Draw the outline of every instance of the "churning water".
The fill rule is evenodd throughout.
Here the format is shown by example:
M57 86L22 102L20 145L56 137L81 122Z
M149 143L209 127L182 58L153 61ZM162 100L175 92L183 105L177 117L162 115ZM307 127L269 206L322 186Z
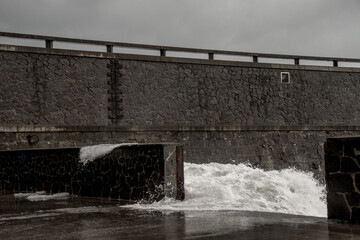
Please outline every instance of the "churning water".
M122 202L71 196L64 193L48 195L44 192L28 194L0 195L0 239L51 239L55 237L61 239L240 239L275 239L359 239L360 233L360 228L327 221L326 216L325 186L320 184L313 178L312 174L290 169L278 171L266 171L254 168L245 164L220 164L216 163L202 164L184 163L186 200L182 201L166 199L150 204L139 204L126 205ZM92 148L93 153L101 154L110 146L102 146L101 150Z
M160 201L149 204L137 204L124 207L139 209L172 211L201 210L199 211L216 210L230 210L268 212L323 217L327 217L326 196L325 185L320 183L314 178L312 173L308 173L294 169L290 169L267 171L252 167L246 164L224 164L216 163L200 164L184 163L185 183L185 201L179 201L166 198ZM124 143L122 144L106 144L84 147L80 149L80 159L84 164L110 152L115 148L124 145L132 145L137 143Z
M322 217L326 217L327 214L325 185L320 184L313 176L312 174L293 169L266 171L243 164L221 164L217 163L199 164L185 163L184 167L185 177L185 201L179 201L166 198L160 201L149 204L137 203L139 204L124 206L129 208L168 211L177 211L196 210L200 211L215 210L229 210L252 211L271 212Z

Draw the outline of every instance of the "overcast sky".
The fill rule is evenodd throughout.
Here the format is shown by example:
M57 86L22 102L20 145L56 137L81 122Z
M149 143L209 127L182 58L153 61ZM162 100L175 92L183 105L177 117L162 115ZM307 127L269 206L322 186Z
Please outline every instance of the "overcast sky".
M0 31L102 40L162 45L255 52L345 57L360 58L360 0L229 0L21 0L0 0Z

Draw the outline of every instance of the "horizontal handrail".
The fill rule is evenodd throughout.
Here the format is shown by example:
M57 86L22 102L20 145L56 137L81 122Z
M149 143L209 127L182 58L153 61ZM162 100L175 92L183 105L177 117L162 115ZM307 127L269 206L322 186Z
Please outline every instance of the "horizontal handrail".
M15 33L5 32L0 32L0 37L5 37L26 39L41 40L45 40L45 48L53 48L53 42L62 42L80 44L100 45L106 47L106 52L113 53L113 47L131 48L147 50L155 50L160 51L160 56L166 57L166 52L169 51L176 52L199 53L208 54L208 59L213 60L215 54L233 56L252 57L254 62L258 62L258 58L277 59L282 59L286 60L289 59L294 60L294 65L300 65L300 60L323 61L327 61L332 62L334 67L338 67L338 62L345 62L360 63L360 59L352 58L325 57L311 56L295 55L277 54L259 53L245 52L235 51L217 50L205 49L191 48L181 47L163 46L155 45L139 44L119 42L108 41L92 40L69 38L49 36L28 34Z

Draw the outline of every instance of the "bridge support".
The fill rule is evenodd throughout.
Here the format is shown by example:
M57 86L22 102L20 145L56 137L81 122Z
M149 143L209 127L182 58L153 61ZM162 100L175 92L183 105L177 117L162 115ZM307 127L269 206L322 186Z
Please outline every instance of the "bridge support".
M348 138L329 138L325 144L325 167L326 173L327 195L328 217L330 219L337 219L356 223L360 223L360 142L360 137L350 137Z
M183 149L181 145L173 144L121 144L113 145L114 149L97 157L93 155L112 147L108 145L91 146L81 149L75 148L42 149L26 150L0 151L0 167L3 171L0 175L0 193L28 192L43 191L49 193L68 192L73 195L128 200L145 200L149 201L160 200L165 196L180 200L184 200Z

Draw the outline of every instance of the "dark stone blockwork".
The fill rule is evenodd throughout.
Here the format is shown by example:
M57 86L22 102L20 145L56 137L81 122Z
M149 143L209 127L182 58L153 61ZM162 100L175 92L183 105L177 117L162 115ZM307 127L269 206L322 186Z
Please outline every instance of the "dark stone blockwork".
M335 174L327 175L326 178L328 185L328 190L332 192L353 192L354 190L353 180L351 176L351 175L344 173L333 173Z
M182 200L184 195L183 181L178 181L183 179L182 160L182 147L174 145L148 144L150 145L134 145L118 147L108 154L84 165L79 162L79 148L31 150L7 151L0 151L0 191L4 193L9 192L23 192L44 191L48 193L69 192L75 195L130 200L158 200L166 196Z
M359 69L272 64L189 59L109 53L101 53L0 45L0 88L2 92L0 99L0 150L36 148L58 148L90 145L99 142L181 142L184 146L184 156L188 162L199 163L211 162L232 163L249 162L254 165L266 169L279 169L291 167L313 172L320 178L324 178L323 143L327 137L348 134L359 134L358 121L360 74ZM285 84L280 81L281 72L290 72L291 84ZM33 130L37 127L59 127L59 131ZM30 132L13 130L15 125L27 128ZM167 127L187 128L191 130L168 130ZM77 126L78 130L65 130L70 126ZM353 126L357 132L349 132L348 126ZM99 126L104 130L92 130ZM28 135L37 137L27 139ZM302 125L303 129L295 128Z
M107 45L108 53L4 45L0 45L0 150L9 150L35 148L59 148L118 142L181 142L184 146L184 157L188 162L199 163L213 162L230 163L250 162L254 166L266 169L279 169L291 167L313 172L320 178L324 178L323 145L326 138L342 135L359 135L360 83L360 68L308 66L299 65L303 59L295 56L296 65L262 63L255 61L251 63L215 60L214 53L209 53L210 60L167 57L163 48L161 56L151 56L116 53L111 53L113 46ZM289 72L291 80L289 84L281 83L281 72Z
M333 219L338 219L358 223L360 223L360 176L360 170L358 162L358 159L360 155L360 137L349 137L345 138L329 138L325 144L325 160L326 180L328 195L327 193L328 218Z

